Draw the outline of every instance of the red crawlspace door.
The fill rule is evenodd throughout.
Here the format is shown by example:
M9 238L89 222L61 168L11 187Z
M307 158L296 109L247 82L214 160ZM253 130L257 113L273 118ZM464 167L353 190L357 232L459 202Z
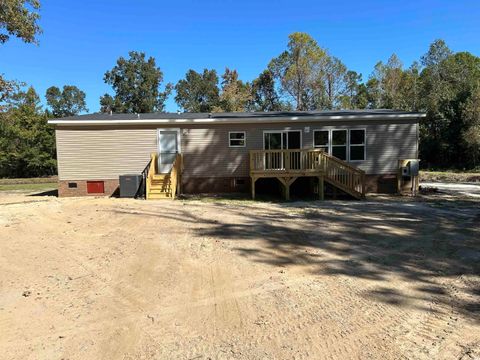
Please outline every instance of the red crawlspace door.
M87 193L91 194L100 193L104 194L104 182L102 181L87 181Z

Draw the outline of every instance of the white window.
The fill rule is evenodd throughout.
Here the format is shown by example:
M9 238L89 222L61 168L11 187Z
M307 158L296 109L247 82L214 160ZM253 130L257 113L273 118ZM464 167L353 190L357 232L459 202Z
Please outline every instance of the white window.
M365 160L366 146L366 138L365 129L350 129L349 143L350 147L350 152L349 157L350 161L361 161Z
M229 147L245 147L246 145L246 133L245 131L241 131L239 132L229 132Z
M270 130L268 131L264 131L264 149L267 150L295 149L302 149L302 134L301 130Z
M314 148L322 149L325 153L329 153L329 130L314 130Z
M332 146L331 154L339 159L343 160L347 160L347 130L332 130L332 141L331 148Z

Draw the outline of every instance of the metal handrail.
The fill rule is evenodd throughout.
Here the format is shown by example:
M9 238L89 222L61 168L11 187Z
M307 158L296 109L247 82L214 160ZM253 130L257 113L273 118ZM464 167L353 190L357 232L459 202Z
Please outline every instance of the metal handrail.
M141 197L142 198L146 199L146 191L147 191L146 187L147 179L150 168L152 162L151 158L141 173L142 177L141 183L134 197L136 199Z

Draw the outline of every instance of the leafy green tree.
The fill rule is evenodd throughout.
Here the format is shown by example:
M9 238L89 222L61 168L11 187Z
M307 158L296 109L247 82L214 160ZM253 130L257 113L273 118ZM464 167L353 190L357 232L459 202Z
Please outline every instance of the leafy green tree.
M403 69L403 65L399 58L394 53L388 60L386 64L381 67L381 76L380 80L382 85L383 95L382 102L383 100L383 107L393 109L400 109L404 108L402 93Z
M76 115L84 111L88 113L85 100L86 94L77 87L70 85L65 85L62 90L55 86L48 88L45 95L47 102L51 109L52 115L55 117L64 117Z
M372 109L376 109L381 108L383 107L382 100L381 89L381 85L380 81L376 78L371 76L366 83L365 86L367 93L367 104L368 102L367 108ZM377 65L378 67L378 62Z
M122 109L122 105L119 98L114 98L109 94L104 94L100 99L100 112L105 113L113 112L115 110Z
M265 70L253 81L251 89L252 91L252 96L249 107L250 110L264 112L289 110L289 106L285 103L281 101L280 97L276 90L274 77L270 70Z
M239 112L246 111L252 98L251 85L238 79L238 71L227 68L222 76L222 81L221 83L222 87L219 99L219 106L214 107L213 111L218 112Z
M354 109L367 109L368 107L368 91L367 86L363 83L362 83L358 85L358 87L357 92L353 99Z
M474 168L480 165L480 87L477 86L464 104L462 110L462 116L466 125L462 130L462 138L467 155L470 159Z
M0 127L0 177L26 177L50 175L56 173L55 148L55 141L53 129L47 123L47 117L40 107L40 100L34 89L31 86L27 91L16 93L12 98L11 106L7 111L0 114L1 118Z
M345 95L347 84L347 68L338 58L328 55L321 71L323 75L321 78L321 82L318 86L320 89L324 89L324 93L320 95L319 102L316 107L318 108L331 110L334 109L338 109L342 107L342 99Z
M403 69L403 64L397 56L393 54L386 63L378 62L366 85L369 108L380 108L415 111L419 109L419 102L420 84L419 77L420 67L416 62L406 70Z
M11 35L17 37L28 43L38 43L36 36L42 32L37 22L40 17L39 13L40 3L38 0L0 0L0 43L4 43L8 41Z
M354 71L351 70L346 72L345 77L345 89L342 95L340 95L340 107L343 109L365 109L368 105L367 92L367 88L362 82L362 75Z
M437 71L440 64L443 61L453 54L443 39L436 39L429 47L428 52L421 57L421 62L424 67L432 70Z
M26 177L52 175L56 172L56 159L54 129L47 124L48 117L41 107L39 98L32 86L25 91L21 90L22 84L15 83L15 87L11 88L0 110L0 177Z
M11 36L17 37L27 43L37 43L36 36L42 31L37 23L40 16L38 12L41 3L37 0L0 0L0 44L7 42ZM4 110L6 106L4 102L8 100L12 94L16 92L22 84L15 81L5 79L0 73L0 111Z
M220 98L218 84L218 77L215 70L204 69L203 73L199 73L193 70L189 70L186 74L185 79L180 80L175 87L176 92L175 101L185 112L210 112L220 105Z
M417 111L421 109L421 104L420 95L421 89L420 72L421 68L419 63L415 61L406 71L405 69L403 76L401 93L403 98L403 105L406 110Z
M427 111L427 116L420 122L420 154L425 163L429 165L435 165L446 164L446 156L448 145L444 136L447 132L449 125L449 121L443 110L445 104L449 102L449 92L446 86L447 70L443 63L453 54L446 44L443 40L437 39L430 46L426 54L421 57L421 63L423 66L420 76L421 85L420 96L422 107Z
M6 80L1 74L0 76L0 112L5 111L8 107L8 105L11 100L13 95L19 91L21 86L25 85L16 81L10 80Z
M367 97L366 86L362 82L362 75L354 71L350 70L345 75L345 88L343 94L339 96L339 100L340 108L345 109L363 109L367 107L368 103Z
M371 76L372 81L369 88L373 90L371 98L374 102L374 107L393 109L405 109L404 98L402 93L403 79L403 65L399 58L394 54L388 59L387 63L379 62L375 65L375 69Z
M476 94L480 81L480 58L467 52L451 53L442 41L437 40L431 45L429 51L421 60L425 67L420 74L422 107L426 109L427 115L421 123L420 129L421 141L420 152L427 165L449 167L470 167L479 160L477 151L471 149L475 146L477 124L475 120L475 113Z
M312 37L305 33L298 32L290 34L287 50L269 62L268 68L279 82L282 93L290 96L294 101L297 110L309 110L315 107L315 103L319 93L319 80L321 76L321 71L328 57L326 51L322 49Z
M146 60L145 53L141 52L131 51L128 59L121 57L117 60L117 64L111 70L106 72L103 80L108 84L112 86L115 92L114 96L106 94L100 98L101 109L106 112L110 111L122 113L143 113L163 111L166 99L169 95L172 89L172 84L166 84L164 92L160 92L160 87L163 80L163 73L156 65L155 59L151 56Z

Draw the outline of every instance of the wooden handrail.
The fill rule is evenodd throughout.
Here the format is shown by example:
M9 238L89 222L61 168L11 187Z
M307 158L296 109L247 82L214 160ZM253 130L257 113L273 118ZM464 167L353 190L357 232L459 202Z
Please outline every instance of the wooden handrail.
M320 153L325 151L321 149L279 149L277 150L249 150L250 153L263 153L261 154L268 153L283 153L302 152L307 152L305 151L312 152L316 152Z
M354 167L344 161L326 153L323 153L319 156L322 158L321 162L324 175L326 180L331 182L334 185L347 192L353 193L356 195L363 198L365 194L365 172L362 170Z
M325 152L322 154L331 159L331 161L336 162L342 165L343 166L347 167L356 172L363 172L363 170L359 169L358 168L351 165L345 161L337 158Z
M177 191L180 191L179 187L181 184L181 177L183 165L182 166L183 161L182 156L181 154L177 154L174 161L172 165L172 169L170 175L171 196L173 200L174 199L176 195Z
M320 149L289 149L287 150L250 150L250 171L257 172L274 171L278 172L301 171L319 171L318 167L320 160L319 156L324 151Z
M282 149L280 150L250 150L250 171L253 176L305 176L306 173L317 174L323 177L335 186L357 197L363 197L365 194L365 172L327 153L321 149Z

